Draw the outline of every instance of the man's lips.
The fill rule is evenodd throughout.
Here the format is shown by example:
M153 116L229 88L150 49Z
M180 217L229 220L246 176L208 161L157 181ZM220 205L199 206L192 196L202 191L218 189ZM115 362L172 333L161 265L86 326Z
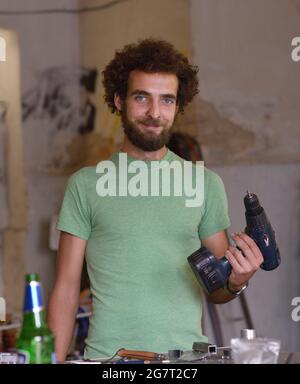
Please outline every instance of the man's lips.
M156 126L158 125L144 124L146 123L139 123L143 126L141 127L147 128L145 129L157 130L161 128L163 127L160 125Z

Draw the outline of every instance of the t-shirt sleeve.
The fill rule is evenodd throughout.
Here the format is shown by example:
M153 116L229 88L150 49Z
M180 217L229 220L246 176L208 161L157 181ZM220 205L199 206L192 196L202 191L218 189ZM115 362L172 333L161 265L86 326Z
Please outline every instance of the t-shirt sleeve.
M60 211L57 226L58 230L67 232L73 235L81 238L88 241L91 231L91 222L88 203L86 194L87 190L84 181L82 171L78 171L69 178Z
M204 239L220 231L227 229L230 225L230 221L228 213L228 203L224 185L222 179L215 173L209 170L205 169L204 199L204 213L201 219L198 229L199 238Z

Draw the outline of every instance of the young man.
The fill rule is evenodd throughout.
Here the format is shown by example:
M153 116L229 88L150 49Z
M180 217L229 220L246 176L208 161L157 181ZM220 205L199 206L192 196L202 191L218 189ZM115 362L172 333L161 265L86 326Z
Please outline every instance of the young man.
M103 72L106 102L113 112L120 113L125 136L121 150L113 155L110 160L117 172L110 171L107 180L108 185L115 175L116 186L111 194L99 193L99 170L102 166L82 168L69 179L57 227L61 232L56 282L49 303L48 322L56 337L56 351L59 362L64 360L70 343L78 303L81 269L85 253L93 298L93 314L86 343L85 358L111 357L119 348L165 352L171 349L191 349L193 341L208 341L201 331L201 305L199 292L200 288L187 261L188 256L202 245L206 246L217 258L225 254L232 266L228 287L220 289L210 295L209 299L216 303L224 303L235 298L235 293L241 290L259 267L263 260L261 253L253 240L244 233L235 234L231 237L244 255L237 248L230 245L225 231L229 224L226 195L222 181L214 172L204 169L204 203L197 207L186 207L186 196L139 194L120 193L119 187L125 176L120 174L120 170L129 165L127 185L134 181L136 164L142 164L150 173L158 167L169 169L175 161L183 165L183 160L166 148L176 115L198 92L197 70L168 42L148 39L126 47L118 52ZM148 181L152 178L147 174L144 179Z

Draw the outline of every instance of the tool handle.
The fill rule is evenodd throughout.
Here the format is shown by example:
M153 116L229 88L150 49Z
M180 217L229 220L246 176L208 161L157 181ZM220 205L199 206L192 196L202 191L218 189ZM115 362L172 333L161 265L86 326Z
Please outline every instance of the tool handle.
M152 361L153 360L157 360L159 355L157 353L144 351L139 351L122 349L120 350L119 350L117 354L121 357L124 358L124 357L138 359L144 360L148 360Z

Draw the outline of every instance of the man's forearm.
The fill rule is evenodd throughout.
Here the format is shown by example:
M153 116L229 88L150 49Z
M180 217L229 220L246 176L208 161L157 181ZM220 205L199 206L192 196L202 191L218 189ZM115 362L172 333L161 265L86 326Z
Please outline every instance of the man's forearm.
M49 303L48 309L47 322L49 327L52 331L55 337L55 348L57 361L61 362L65 361L71 341L73 336L74 326L76 315L78 307L78 300L71 300L69 295L63 294L54 290L50 298Z

